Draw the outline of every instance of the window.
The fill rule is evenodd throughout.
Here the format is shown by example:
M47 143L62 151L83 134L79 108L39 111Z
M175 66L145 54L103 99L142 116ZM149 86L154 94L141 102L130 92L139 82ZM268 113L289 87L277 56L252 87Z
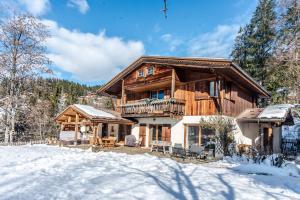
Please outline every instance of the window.
M215 130L207 128L202 127L201 130L201 144L205 146L206 146L211 142L212 142L215 136Z
M138 77L144 77L144 72L141 68L141 70L138 70Z
M219 81L212 80L214 81L210 81L209 86L209 93L210 97L218 97L219 95Z
M158 99L164 99L164 91L162 90L161 89L158 93Z
M189 126L188 129L188 145L190 146L194 144L199 144L199 126Z
M164 99L164 90L160 90L158 91L151 91L150 94L150 98L153 99Z
M154 66L153 68L152 66L148 68L148 70L147 74L149 75L153 75L154 73Z

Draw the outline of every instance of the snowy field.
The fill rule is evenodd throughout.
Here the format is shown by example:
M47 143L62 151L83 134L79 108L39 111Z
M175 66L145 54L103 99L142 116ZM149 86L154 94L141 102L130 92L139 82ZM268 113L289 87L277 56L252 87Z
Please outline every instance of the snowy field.
M232 199L300 199L300 185L299 166L293 166L280 169L263 165L245 164L238 164L230 160L203 165L187 164L181 164L169 159L163 159L148 155L131 155L105 152L95 153L88 151L39 145L34 146L0 147L0 199L118 199ZM267 175L259 175L259 173L267 173Z

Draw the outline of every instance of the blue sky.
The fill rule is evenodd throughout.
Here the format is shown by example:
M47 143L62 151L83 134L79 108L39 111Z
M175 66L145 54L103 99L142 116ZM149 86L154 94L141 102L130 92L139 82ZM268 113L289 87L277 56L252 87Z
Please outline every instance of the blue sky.
M161 11L163 7L163 0L6 0L7 3L11 4L19 9L27 11L40 18L50 29L52 36L47 43L50 58L54 63L52 67L58 77L92 85L104 83L141 55L153 55L207 57L223 57L228 58L238 29L249 21L257 3L255 0L167 0L168 5L167 20Z

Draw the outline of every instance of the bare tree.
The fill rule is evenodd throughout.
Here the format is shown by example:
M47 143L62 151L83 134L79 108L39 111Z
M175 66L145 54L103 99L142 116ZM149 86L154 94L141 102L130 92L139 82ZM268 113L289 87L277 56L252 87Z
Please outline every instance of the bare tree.
M45 25L40 22L37 18L27 14L18 14L14 13L9 17L0 21L0 78L1 84L6 83L5 88L5 95L7 98L4 108L6 114L5 131L5 142L12 142L15 134L15 129L17 112L22 109L23 106L20 101L22 95L26 95L27 85L31 80L36 78L42 73L51 73L51 70L47 66L50 62L46 55L45 41L49 37L49 33Z

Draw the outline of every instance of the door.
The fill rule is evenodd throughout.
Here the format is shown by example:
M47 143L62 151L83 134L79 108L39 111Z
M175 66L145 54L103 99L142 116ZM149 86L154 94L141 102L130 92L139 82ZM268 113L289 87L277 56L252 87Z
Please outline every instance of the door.
M150 124L149 127L150 128L149 143L151 144L152 141L166 141L170 142L171 140L171 125L167 124L162 125L160 124Z
M272 153L273 149L273 135L272 128L263 128L263 143L264 151L266 151L268 153Z
M145 146L146 134L146 125L144 124L140 124L139 131L139 138L142 138L141 146L145 147L143 146Z
M103 123L102 126L102 137L108 137L108 124L107 123Z
M162 138L163 141L167 141L170 142L171 140L171 126L167 124L168 125L163 125Z

